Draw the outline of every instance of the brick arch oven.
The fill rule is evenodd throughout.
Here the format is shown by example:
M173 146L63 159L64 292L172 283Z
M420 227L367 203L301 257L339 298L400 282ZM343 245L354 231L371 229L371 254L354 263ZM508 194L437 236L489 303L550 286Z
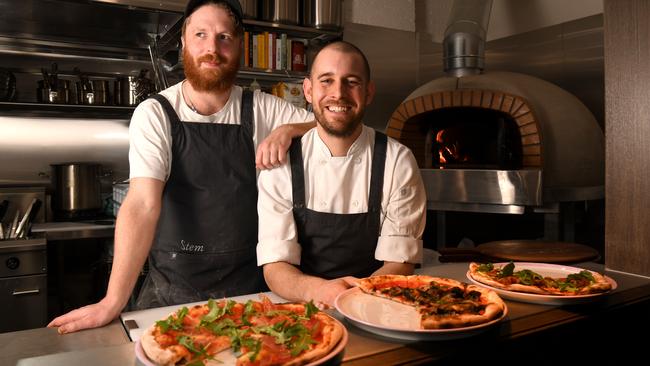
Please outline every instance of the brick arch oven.
M435 210L522 214L527 211L535 210L547 214L546 222L554 224L545 229L547 238L571 240L571 236L560 233L561 207L567 203L604 198L604 138L602 130L591 112L573 95L553 84L525 74L502 72L490 72L460 77L450 76L436 79L416 89L396 108L387 125L386 133L411 148L418 162L427 191L429 208Z

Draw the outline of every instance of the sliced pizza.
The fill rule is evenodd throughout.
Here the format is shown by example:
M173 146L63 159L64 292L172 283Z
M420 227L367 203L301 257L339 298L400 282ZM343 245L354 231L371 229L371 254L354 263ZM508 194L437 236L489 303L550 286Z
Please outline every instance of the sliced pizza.
M602 275L594 271L582 270L569 274L565 277L552 277L543 275L526 268L517 269L515 263L511 262L506 264L496 265L489 263L482 264L476 263L470 263L469 274L475 281L497 288L510 291L538 294L542 295L575 296L606 292L612 289L611 283Z
M215 301L210 299L206 304L196 305L190 308L182 307L165 319L158 321L147 330L140 339L143 351L150 360L160 366L221 364L218 353L231 348L237 358L236 365L286 365L295 366L302 365L326 356L340 341L344 332L342 325L328 315L320 311L312 304L274 304L264 296L261 301L249 301L244 304L228 300Z
M406 276L398 275L382 275L365 278L358 281L358 286L362 291L371 295L385 298L415 307L420 316L420 324L423 329L436 329L459 328L487 323L501 317L506 311L506 306L502 299L493 291L478 286L470 285L453 279L419 275Z

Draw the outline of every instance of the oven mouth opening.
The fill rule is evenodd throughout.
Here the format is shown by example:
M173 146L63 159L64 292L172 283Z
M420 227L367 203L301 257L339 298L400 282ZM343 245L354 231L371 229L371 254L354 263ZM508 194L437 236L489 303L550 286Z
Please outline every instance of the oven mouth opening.
M471 169L514 170L523 169L523 153L519 128L515 120L508 114L497 110L472 107L452 107L433 110L413 117L418 119L417 123L426 131L425 152L425 160L426 168L437 169Z

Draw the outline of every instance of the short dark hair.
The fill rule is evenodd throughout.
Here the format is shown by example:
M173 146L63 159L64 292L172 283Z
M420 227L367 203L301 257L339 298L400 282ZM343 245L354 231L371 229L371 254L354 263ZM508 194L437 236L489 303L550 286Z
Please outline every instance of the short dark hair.
M225 10L232 19L235 27L236 35L241 36L243 33L243 23L242 19L243 15L239 0L190 0L187 5L185 10L182 30L182 34L184 37L188 20L193 13L195 11L203 5L213 4L218 6Z
M367 81L370 81L371 72L369 63L364 53L356 46L349 42L341 40L337 40L327 44L319 50L316 54L313 59L312 64L313 65L320 54L324 50L332 48L345 53L353 53L358 55L362 58L364 66L364 71ZM310 77L312 76L310 71Z

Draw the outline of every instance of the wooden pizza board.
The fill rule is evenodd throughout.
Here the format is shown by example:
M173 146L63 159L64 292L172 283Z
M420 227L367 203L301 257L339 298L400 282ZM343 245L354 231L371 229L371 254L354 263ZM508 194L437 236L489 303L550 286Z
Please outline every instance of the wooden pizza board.
M440 261L444 262L478 260L484 260L489 261L500 260L526 262L565 263L572 263L595 260L600 256L597 250L591 247L581 244L569 242L530 240L507 240L505 241L495 241L482 244L473 249L444 248L440 250L441 256Z

